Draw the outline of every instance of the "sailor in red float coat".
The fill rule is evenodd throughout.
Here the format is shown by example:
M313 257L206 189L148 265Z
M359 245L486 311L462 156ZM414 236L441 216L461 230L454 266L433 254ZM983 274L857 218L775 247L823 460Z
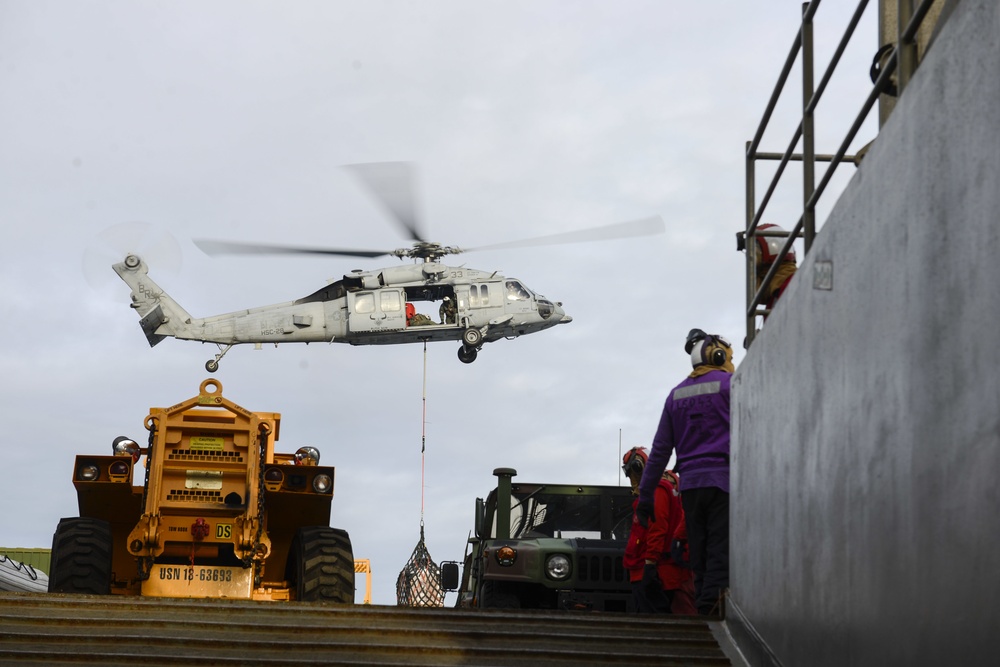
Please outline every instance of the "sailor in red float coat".
M660 613L696 614L693 599L693 571L671 561L671 546L678 537L686 540L683 511L677 489L676 475L670 470L661 479L654 493L655 519L646 526L641 525L633 513L633 520L623 562L632 584L635 606L639 612ZM623 468L631 481L635 492L646 461L646 451L638 446L625 455Z

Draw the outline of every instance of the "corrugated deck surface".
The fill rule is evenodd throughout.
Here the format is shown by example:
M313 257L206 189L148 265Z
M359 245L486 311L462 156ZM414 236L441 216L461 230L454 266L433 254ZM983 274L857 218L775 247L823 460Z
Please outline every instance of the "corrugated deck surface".
M687 617L676 618L594 613L558 613L496 610L416 609L386 606L334 605L216 600L193 600L17 593L0 593L0 664L93 665L325 665L473 665L477 666L592 665L731 665L706 620Z

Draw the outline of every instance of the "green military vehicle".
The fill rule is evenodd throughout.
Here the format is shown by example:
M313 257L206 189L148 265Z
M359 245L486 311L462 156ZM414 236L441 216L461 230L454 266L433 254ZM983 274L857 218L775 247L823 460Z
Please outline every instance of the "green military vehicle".
M618 611L633 611L630 585L622 561L631 523L633 498L629 487L512 483L516 470L498 467L493 474L498 477L498 484L485 501L476 499L475 534L470 537L458 592L458 606L470 608L513 608ZM453 564L454 575L450 577L446 567L443 579L457 580L457 564Z

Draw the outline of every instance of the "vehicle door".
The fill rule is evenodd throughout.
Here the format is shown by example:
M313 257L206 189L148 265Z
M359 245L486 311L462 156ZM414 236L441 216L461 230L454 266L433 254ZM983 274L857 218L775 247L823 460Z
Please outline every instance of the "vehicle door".
M471 325L480 326L486 323L491 319L505 313L502 290L504 286L498 281L493 282L473 284L468 287L468 313Z
M347 297L349 314L348 316L349 330L353 332L402 330L406 326L403 290L390 288L388 289L354 292L348 293Z
M470 294L470 290L468 286L456 286L454 290L457 310L456 322L456 326L466 326L468 315ZM478 288L477 295L478 297Z
M504 307L506 312L515 314L528 313L535 309L534 303L531 292L526 288L518 280L507 278L504 283Z

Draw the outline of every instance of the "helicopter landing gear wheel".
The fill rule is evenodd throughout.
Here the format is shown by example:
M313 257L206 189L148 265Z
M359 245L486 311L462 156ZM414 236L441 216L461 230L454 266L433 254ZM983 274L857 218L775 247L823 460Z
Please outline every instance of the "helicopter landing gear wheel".
M484 335L480 329L473 327L469 327L463 331L462 337L465 347L473 349L477 348L481 343Z
M206 362L205 369L210 373L215 373L219 367L219 362L233 346L233 344L224 345L220 344L218 346L220 351L214 358Z
M458 357L461 362L469 364L475 361L478 355L477 349L473 347L467 347L463 345L458 350Z

